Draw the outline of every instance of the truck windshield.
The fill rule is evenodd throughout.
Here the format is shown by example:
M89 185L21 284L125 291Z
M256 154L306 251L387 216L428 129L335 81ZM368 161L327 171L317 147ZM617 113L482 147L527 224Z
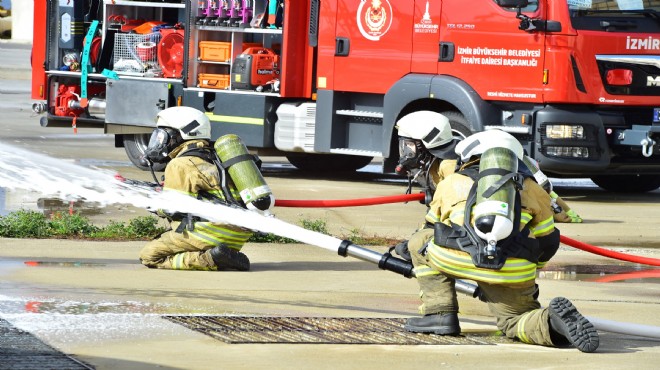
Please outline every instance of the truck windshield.
M660 10L660 0L567 0L567 3L573 17L594 16L601 16L604 14L633 14L642 14L653 17L657 17Z
M660 0L566 0L571 17L573 27L577 29L617 31L638 31L657 32L657 28L660 24Z

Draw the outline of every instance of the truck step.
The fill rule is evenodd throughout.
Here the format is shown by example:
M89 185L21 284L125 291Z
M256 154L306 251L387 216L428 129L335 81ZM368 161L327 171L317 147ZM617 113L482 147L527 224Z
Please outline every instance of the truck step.
M356 117L360 117L377 118L382 119L383 117L383 113L381 112L364 111L356 110L337 110L336 113L338 115L351 116Z
M355 155L363 156L378 157L382 157L382 153L377 151L363 150L358 149L340 148L334 148L329 150L332 153L338 154Z

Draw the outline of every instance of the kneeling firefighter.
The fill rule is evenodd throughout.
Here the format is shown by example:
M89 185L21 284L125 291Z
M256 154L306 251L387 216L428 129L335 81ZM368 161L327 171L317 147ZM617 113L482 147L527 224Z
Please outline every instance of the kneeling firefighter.
M212 145L210 121L204 113L189 107L171 107L160 112L157 117L157 127L153 132L144 157L147 163L167 163L164 174L163 191L174 191L187 194L198 199L227 205L236 206L267 213L274 204L274 198L258 167L259 159L248 153L246 147L237 135L224 135ZM172 228L144 246L140 254L141 263L151 268L190 270L231 270L248 271L251 263L247 256L240 251L245 242L251 237L254 231L233 225L211 222L191 214L173 213L157 210L156 214L169 220Z
M467 279L476 281L479 287L479 297L487 302L490 310L497 320L497 326L508 338L517 338L525 343L551 346L571 344L584 352L593 352L600 343L595 328L566 298L560 297L551 300L549 307L542 309L538 299L538 287L535 282L536 271L556 253L559 245L559 231L555 229L552 212L549 208L550 196L539 184L518 174L518 164L524 157L522 146L514 137L504 132L496 130L474 134L455 145L455 152L459 157L457 170L438 183L425 221L434 224L433 235L420 250L411 249L416 276L420 286L422 303L419 311L425 316L409 318L404 325L407 331L457 336L461 331L458 316L458 304L455 287L455 279ZM420 231L419 240L427 238L430 233L428 229Z

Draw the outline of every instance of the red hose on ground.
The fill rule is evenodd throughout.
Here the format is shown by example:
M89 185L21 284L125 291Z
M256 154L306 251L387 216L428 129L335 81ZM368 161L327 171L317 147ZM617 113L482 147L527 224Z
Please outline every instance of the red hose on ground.
M655 269L653 270L646 270L623 273L610 275L606 275L601 277L589 280L590 281L602 283L606 283L625 280L639 279L660 278L660 269Z
M627 254L609 250L601 248L585 243L569 238L561 234L560 241L563 243L578 249L599 255L620 260L642 264L656 266L660 266L660 259L637 256Z
M423 200L425 196L422 192L415 194L407 194L399 195L357 199L337 200L287 200L275 199L275 206L284 207L345 207L362 206L382 204L390 203L405 202L417 200Z

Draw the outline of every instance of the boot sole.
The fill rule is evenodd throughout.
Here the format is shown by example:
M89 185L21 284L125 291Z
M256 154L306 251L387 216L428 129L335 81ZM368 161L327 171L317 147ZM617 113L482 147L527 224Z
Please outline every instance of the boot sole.
M447 335L456 336L460 335L460 328L458 331L454 328L442 327L426 327L422 328L406 325L404 325L404 330L415 333L431 334L442 335Z
M597 331L591 322L579 313L573 304L568 299L561 297L553 299L550 303L549 307L551 318L550 317L552 328L568 339L570 343L582 352L593 352L599 347L599 339Z

